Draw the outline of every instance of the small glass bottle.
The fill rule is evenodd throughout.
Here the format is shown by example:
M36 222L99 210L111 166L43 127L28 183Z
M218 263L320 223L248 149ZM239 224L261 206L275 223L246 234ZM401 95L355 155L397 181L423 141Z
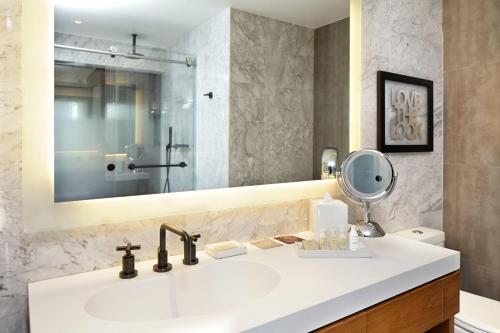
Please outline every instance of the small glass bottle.
M330 250L338 250L338 229L334 227L335 228L331 228L330 233Z
M327 250L328 248L328 239L327 230L324 228L320 228L319 245L321 250Z
M340 230L338 236L338 249L341 250L347 250L348 246L348 241L347 234L346 230Z
M358 250L359 246L358 234L357 231L356 226L352 225L351 224L349 235L349 247L350 251L354 251Z

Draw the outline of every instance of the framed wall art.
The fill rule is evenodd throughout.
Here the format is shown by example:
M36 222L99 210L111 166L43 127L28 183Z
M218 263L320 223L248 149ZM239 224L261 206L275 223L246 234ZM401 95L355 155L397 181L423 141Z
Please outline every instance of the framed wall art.
M382 152L428 152L433 151L433 81L382 71L378 71L377 76L378 85L377 94L377 114L378 120L377 141L378 149Z

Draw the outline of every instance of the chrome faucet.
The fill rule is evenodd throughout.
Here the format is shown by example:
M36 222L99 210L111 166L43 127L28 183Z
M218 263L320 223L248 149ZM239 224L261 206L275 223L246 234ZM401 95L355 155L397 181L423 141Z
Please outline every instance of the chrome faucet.
M166 272L172 269L172 265L168 261L168 252L166 249L166 230L181 236L181 240L184 244L184 255L183 264L188 265L194 265L198 263L198 259L196 256L196 246L195 242L201 237L199 234L191 235L187 233L187 232L176 227L168 224L162 224L160 228L160 244L158 250L158 263L154 265L153 270L157 272Z

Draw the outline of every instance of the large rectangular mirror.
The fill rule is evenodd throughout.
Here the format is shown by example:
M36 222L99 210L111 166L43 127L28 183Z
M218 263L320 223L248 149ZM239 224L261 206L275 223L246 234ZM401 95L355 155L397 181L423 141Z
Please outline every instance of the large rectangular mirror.
M55 202L291 182L322 179L322 155L325 147L336 147L341 160L349 151L349 0L326 0L322 1L286 0L272 2L215 0L196 1L178 0L55 0L54 129L54 198Z

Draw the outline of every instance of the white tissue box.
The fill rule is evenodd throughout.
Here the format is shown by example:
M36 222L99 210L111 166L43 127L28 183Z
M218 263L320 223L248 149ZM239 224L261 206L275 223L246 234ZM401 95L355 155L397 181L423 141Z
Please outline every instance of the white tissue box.
M330 230L334 228L346 233L348 232L348 206L342 200L334 200L327 191L322 199L314 199L310 201L309 213L310 229L313 233L313 239L319 242L320 232L321 229Z

